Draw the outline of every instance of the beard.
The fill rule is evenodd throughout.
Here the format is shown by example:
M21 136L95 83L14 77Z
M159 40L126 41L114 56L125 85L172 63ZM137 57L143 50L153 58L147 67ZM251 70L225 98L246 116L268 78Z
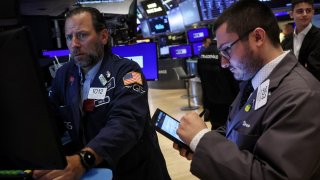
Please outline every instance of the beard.
M82 55L78 57L74 56L81 50L77 49L74 49L72 52L71 57L79 67L84 68L89 68L94 66L98 62L102 59L103 55L103 48L105 47L97 42L94 46L93 50L84 55Z
M235 79L245 81L250 79L263 67L263 63L261 59L259 59L259 57L255 55L251 48L247 45L246 45L244 54L240 59L239 66L237 67L238 71L238 73L234 73L234 75Z

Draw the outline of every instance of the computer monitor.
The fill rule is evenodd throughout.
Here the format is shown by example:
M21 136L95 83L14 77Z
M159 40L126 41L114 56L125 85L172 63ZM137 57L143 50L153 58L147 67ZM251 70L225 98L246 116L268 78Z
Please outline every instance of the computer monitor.
M209 33L208 28L204 27L203 28L199 28L193 29L188 30L187 34L188 36L189 43L198 42L202 42L204 38L209 36Z
M238 0L217 0L213 1L209 0L199 0L200 7L200 11L202 18L202 20L210 20L218 17L221 13L235 2L240 1Z
M179 7L183 18L183 22L185 26L187 26L191 25L200 21L200 17L198 8L197 1L195 0L185 0L185 1L179 4Z
M112 52L122 57L124 57L134 61L138 63L140 66L144 75L145 75L146 80L154 80L158 79L158 74L157 53L157 48L156 43L152 42L148 43L139 43L131 45L116 46L112 47Z
M185 28L182 15L179 7L172 9L171 10L167 12L168 16L169 24L171 32L181 32L185 30Z
M164 33L170 32L170 30L168 18L167 16L158 16L160 17L151 18L153 19L148 19L150 30L151 35L154 35Z
M159 55L162 57L169 56L170 55L169 50L170 46L171 47L176 45L167 45L169 46L165 46L159 47Z
M66 160L62 149L62 145L58 133L58 124L50 110L47 99L47 94L43 83L41 80L33 43L31 42L30 33L27 28L22 27L0 33L0 57L1 61L0 82L1 86L0 91L1 107L0 113L1 117L0 134L1 149L0 158L0 169L63 169L66 165Z
M55 56L59 57L64 56L69 56L70 52L68 49L61 49L59 50L43 50L42 53L43 56L50 56L48 57L53 58Z
M192 55L191 46L189 45L177 45L179 46L174 46L169 48L171 58L174 59L180 58L184 58L191 57Z

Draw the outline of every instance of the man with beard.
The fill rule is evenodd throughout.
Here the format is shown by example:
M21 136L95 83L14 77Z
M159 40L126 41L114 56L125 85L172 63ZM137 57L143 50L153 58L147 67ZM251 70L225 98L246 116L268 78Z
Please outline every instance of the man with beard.
M221 179L225 180L244 179L273 179L296 179L313 180L320 179L320 160L316 157L320 157L320 148L318 144L320 136L319 106L320 98L320 83L299 63L294 55L288 51L283 51L280 44L279 35L280 31L276 20L270 8L261 2L257 1L239 1L226 10L216 21L214 26L217 40L217 45L222 57L221 66L229 69L237 80L243 81L240 87L240 91L230 108L229 118L224 136L217 131L210 131L197 113L189 113L183 116L177 132L181 139L190 146L193 153L189 153L186 149L181 148L174 144L174 148L178 149L181 155L191 160L191 172L201 179Z
M296 26L293 33L289 34L287 37L281 44L284 50L292 50L300 63L320 81L320 30L316 26L312 25L311 21L314 14L314 4L313 0L292 0L292 7L290 12L290 16L294 21Z
M157 136L154 129L150 125L150 114L148 105L147 84L138 64L133 61L121 58L112 54L109 47L105 52L103 47L107 44L109 35L102 15L97 9L86 7L81 7L72 10L66 14L65 29L66 42L73 60L60 68L53 81L49 96L59 121L64 125L61 129L61 140L65 148L68 164L66 168L62 170L34 171L33 178L38 179L78 179L88 170L94 167L111 168L113 175L113 179L170 179L163 156L159 147Z

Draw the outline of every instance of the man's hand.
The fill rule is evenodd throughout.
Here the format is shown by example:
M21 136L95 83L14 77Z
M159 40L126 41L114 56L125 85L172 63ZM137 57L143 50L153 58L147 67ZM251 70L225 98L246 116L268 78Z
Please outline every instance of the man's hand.
M177 133L182 140L188 145L190 145L190 143L197 133L201 131L202 129L206 129L207 127L204 121L200 118L198 114L194 112L188 112L180 119L180 123L178 129L177 128Z
M182 156L187 158L185 159L192 160L193 154L193 153L186 149L182 147L179 147L179 145L175 143L173 143L173 148L179 151L181 156Z
M68 163L67 167L63 170L37 170L33 171L33 178L39 180L63 180L76 180L81 178L81 177L85 172L85 170L81 163L79 155L74 155L70 156L67 156L66 158Z

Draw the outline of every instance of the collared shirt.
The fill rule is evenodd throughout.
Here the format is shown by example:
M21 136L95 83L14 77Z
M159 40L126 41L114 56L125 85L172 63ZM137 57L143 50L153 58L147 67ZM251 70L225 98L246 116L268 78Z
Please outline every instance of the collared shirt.
M82 92L81 94L82 98L81 96L82 101L81 104L82 107L82 102L86 99L87 99L89 92L90 86L95 76L100 68L102 61L101 59L99 62L88 71L83 80L83 77L82 72L80 66L79 69L79 75L80 73L82 87L81 92Z
M264 81L265 81L268 76L269 76L272 71L281 61L290 51L285 51L285 52L268 63L261 68L252 79L251 81L253 86L254 90Z
M261 68L256 74L253 78L251 82L254 89L258 88L259 85L269 76L272 71L282 60L290 51L285 51L285 52L268 63ZM194 152L199 142L204 135L211 131L208 129L204 129L202 130L196 134L190 143L190 149Z
M299 56L300 49L303 41L306 35L312 27L312 25L310 22L309 25L302 31L298 34L296 34L296 29L294 30L293 37L293 50L296 57L298 58Z

